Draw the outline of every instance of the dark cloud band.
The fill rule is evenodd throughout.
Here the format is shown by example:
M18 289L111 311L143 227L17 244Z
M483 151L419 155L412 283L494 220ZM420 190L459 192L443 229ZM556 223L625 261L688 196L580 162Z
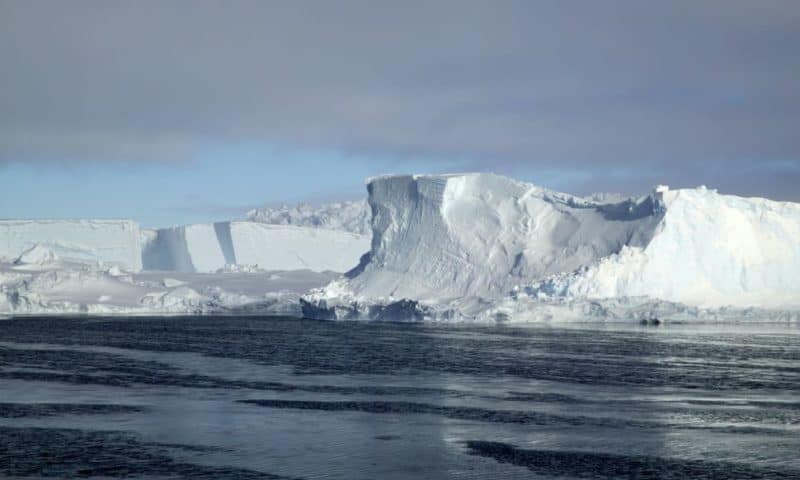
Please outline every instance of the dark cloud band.
M784 178L800 179L800 82L800 55L800 9L794 1L611 2L457 1L418 2L106 1L0 1L0 162L45 160L170 161L188 158L202 141L255 141L401 157L407 154L446 159L458 158L478 169L534 171L538 167L586 168L600 174L607 169L668 173L680 183L702 177L709 164L724 166L723 185L747 185L747 193L785 195L758 166L766 162Z

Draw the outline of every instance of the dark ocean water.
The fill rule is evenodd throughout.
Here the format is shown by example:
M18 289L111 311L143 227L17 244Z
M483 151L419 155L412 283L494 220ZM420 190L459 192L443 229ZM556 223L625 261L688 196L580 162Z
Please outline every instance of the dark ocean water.
M220 479L300 478L315 479L485 478L558 478L777 479L800 478L800 329L796 326L604 326L534 327L341 323L273 318L203 317L185 318L24 318L0 321L0 477L197 478Z

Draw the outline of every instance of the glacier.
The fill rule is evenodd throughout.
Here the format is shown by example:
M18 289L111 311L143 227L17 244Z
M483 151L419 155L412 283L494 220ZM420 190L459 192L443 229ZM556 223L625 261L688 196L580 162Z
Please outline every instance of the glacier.
M724 195L704 187L674 190L661 185L649 196L621 201L577 197L491 174L382 176L367 181L373 233L370 252L355 270L302 298L304 315L328 319L421 319L536 320L562 317L647 318L661 316L707 318L759 316L796 319L800 304L800 204Z

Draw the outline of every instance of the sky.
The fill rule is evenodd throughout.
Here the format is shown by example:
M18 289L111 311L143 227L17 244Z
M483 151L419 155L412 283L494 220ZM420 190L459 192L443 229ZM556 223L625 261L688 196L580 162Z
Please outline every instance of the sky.
M234 218L259 205L359 198L365 196L364 179L374 174L491 171L571 193L616 192L644 195L657 183L686 188L703 184L727 193L800 202L800 2L763 0L582 1L492 0L373 1L43 0L0 0L0 218L133 218L148 227Z

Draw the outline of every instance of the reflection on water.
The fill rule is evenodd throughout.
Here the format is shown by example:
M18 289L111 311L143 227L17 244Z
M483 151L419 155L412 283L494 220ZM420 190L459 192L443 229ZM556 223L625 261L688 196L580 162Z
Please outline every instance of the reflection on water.
M0 476L36 477L261 478L800 478L800 328L789 326L634 326L507 327L338 323L275 318L175 317L114 319L26 318L0 322Z

